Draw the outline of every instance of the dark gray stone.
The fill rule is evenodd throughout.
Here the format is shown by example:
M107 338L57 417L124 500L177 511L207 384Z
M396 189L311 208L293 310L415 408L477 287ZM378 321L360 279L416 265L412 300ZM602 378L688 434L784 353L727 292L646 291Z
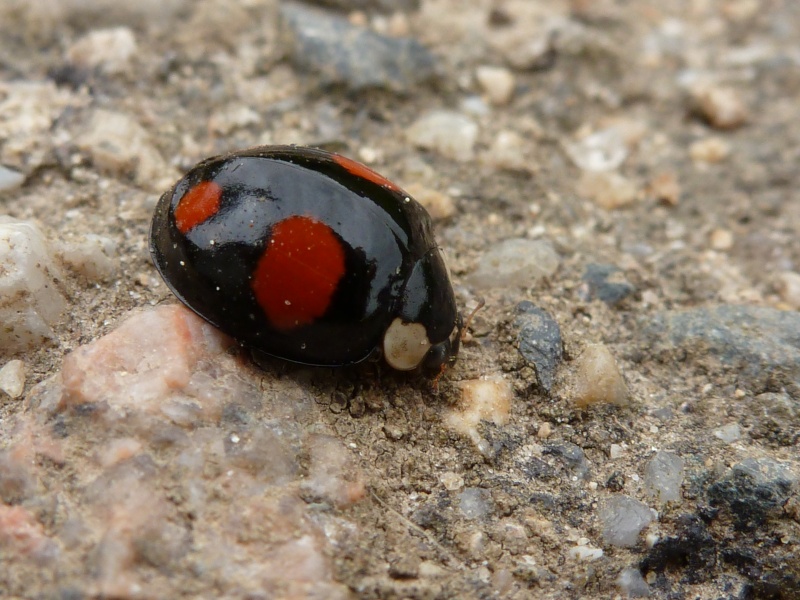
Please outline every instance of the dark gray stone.
M669 570L681 572L681 580L694 584L703 582L716 577L717 557L717 545L703 521L695 515L684 514L678 517L676 524L676 535L661 538L649 551L639 566L641 572L649 572L662 573Z
M548 445L543 448L543 455L553 455L559 458L564 465L568 468L570 472L581 479L587 478L589 471L589 464L582 449L575 444L568 442L561 442Z
M421 83L432 80L437 74L435 57L416 40L408 38L391 38L379 35L367 29L350 24L345 18L320 10L314 9L288 2L281 7L283 41L294 64L299 69L318 74L325 85L339 84L355 91L371 88L381 88L400 93L409 92Z
M532 480L546 481L554 479L556 475L556 469L544 461L536 457L530 457L523 461L518 461L517 466L526 476Z
M328 6L340 10L350 12L358 10L363 11L374 11L386 13L399 11L404 12L410 12L418 9L420 5L420 0L311 0L309 3Z
M788 499L798 479L787 464L768 458L748 458L735 465L723 478L709 486L708 495L711 505L727 509L734 518L734 526L741 531L751 531L761 526L770 518L781 518L783 514L783 505Z
M646 324L645 335L651 339L654 347L670 350L680 348L693 358L701 358L707 354L717 357L723 364L738 369L743 381L757 387L776 378L783 379L782 383L792 383L800 388L800 313L756 306L723 305L711 308L701 308L684 311L671 311L658 314Z
M518 331L518 345L519 351L525 360L535 369L540 387L545 391L549 393L552 387L555 371L562 358L563 348L559 324L547 312L528 301L524 301L516 306L517 316L514 323Z
M613 265L591 263L586 266L586 270L582 278L584 285L581 289L581 297L586 301L597 299L614 307L635 292L635 287L627 281L608 281L612 276L623 273L621 269Z
M745 422L751 426L749 433L751 438L765 440L779 446L794 446L800 439L800 403L794 401L787 393L778 393L768 392L760 394L751 400L747 400L748 406L744 416Z
M448 530L454 517L453 503L450 498L449 493L443 491L433 495L411 514L411 520L417 525L423 528L443 533Z

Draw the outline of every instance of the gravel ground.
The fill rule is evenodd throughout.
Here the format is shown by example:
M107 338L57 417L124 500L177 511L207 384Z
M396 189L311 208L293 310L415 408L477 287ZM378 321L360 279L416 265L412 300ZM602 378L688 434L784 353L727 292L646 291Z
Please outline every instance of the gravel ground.
M144 0L4 0L0 5L0 216L0 281L0 596L11 598L691 598L800 598L800 203L796 165L800 156L800 4L787 0L550 0L329 0L315 5L264 0ZM484 297L457 365L433 390L429 382L371 365L343 371L309 369L272 362L257 369L243 352L178 308L149 260L147 233L156 199L187 169L208 155L270 143L318 145L359 159L407 189L430 210L450 263L458 299L467 312Z

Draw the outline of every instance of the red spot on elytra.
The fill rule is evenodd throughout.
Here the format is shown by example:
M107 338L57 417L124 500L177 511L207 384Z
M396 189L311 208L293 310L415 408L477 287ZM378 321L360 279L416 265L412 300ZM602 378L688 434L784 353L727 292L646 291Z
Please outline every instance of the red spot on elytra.
M395 184L381 175L377 173L368 167L358 162L343 156L336 154L332 155L334 161L354 176L364 179L395 192L403 193L401 189Z
M342 244L327 225L307 216L292 216L274 225L270 239L254 270L251 286L258 302L273 326L281 331L312 323L327 311L336 288L345 271L345 256Z
M185 234L196 226L206 221L219 211L222 192L222 188L216 183L212 181L201 181L186 192L179 202L174 211L176 226L181 233Z

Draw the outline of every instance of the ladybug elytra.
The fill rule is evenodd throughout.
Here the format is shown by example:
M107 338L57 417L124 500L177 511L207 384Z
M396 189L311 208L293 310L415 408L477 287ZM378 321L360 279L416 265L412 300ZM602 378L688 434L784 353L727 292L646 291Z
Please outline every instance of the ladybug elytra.
M158 200L149 234L152 260L171 290L190 309L250 349L293 362L321 366L346 366L381 353L391 367L404 371L419 369L434 376L457 357L463 325L442 253L435 242L430 217L420 205L396 185L356 161L322 150L291 146L265 146L207 159L194 167Z

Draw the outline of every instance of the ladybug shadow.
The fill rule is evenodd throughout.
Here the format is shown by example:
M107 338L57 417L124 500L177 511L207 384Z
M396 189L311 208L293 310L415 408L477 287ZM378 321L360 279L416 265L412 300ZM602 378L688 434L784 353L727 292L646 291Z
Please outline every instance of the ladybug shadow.
M277 381L288 379L310 393L317 404L329 407L331 411L337 413L347 411L356 418L370 411L383 410L389 404L405 403L409 396L419 397L423 400L443 396L450 385L441 385L438 377L433 379L419 370L403 372L390 368L378 355L353 365L335 367L311 366L291 362L250 349L239 348L240 356L259 376Z

